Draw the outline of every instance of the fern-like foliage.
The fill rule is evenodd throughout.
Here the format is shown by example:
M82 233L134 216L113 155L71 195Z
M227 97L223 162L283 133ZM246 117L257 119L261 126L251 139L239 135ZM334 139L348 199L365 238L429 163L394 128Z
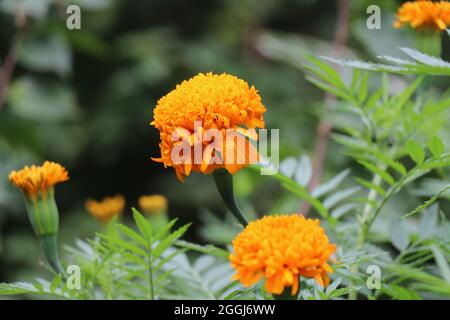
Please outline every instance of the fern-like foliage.
M173 274L173 291L164 298L179 299L223 299L233 292L239 290L243 291L245 289L237 282L232 280L232 276L234 271L228 261L214 257L210 255L201 255L192 262L189 260L188 256L184 254L179 254L163 267L168 270L175 270Z
M174 245L187 230L190 225L185 225L173 231L176 220L171 220L162 230L153 230L151 223L141 214L133 208L134 219L138 229L135 230L117 222L111 222L106 232L98 234L96 239L85 241L77 240L75 248L66 248L71 255L71 264L76 264L82 270L81 279L81 289L68 289L66 284L61 275L57 275L51 283L41 280L30 283L24 283L0 284L0 295L26 294L52 296L57 298L72 299L158 299L166 293L170 284L173 280L173 273L176 269L168 268L170 261L187 249L179 247L188 247L205 252L213 252L217 255L223 255L218 248L197 246L184 242L178 243L179 248Z
M422 127L437 117L450 106L450 97L448 93L437 100L430 98L424 101L415 100L414 95L423 82L423 77L419 77L402 92L394 96L390 96L388 78L385 77L381 87L373 93L369 93L367 74L356 70L350 85L345 84L337 72L325 63L313 57L308 57L311 64L306 67L313 76L308 76L309 80L320 88L334 94L346 103L338 107L339 111L360 117L364 125L359 128L349 128L335 125L342 132L337 132L332 136L336 141L345 147L345 152L352 157L364 168L372 174L372 180L361 177L355 179L357 183L371 191L372 196L366 204L373 207L372 214L361 218L370 220L379 213L389 199L406 185L435 169L450 166L450 154L445 152L442 140L435 135L441 129L437 126L431 130L427 126L428 144L424 149L422 142L416 140L418 131L423 134ZM400 161L405 155L409 156L415 164L412 168L408 168ZM427 157L426 147L431 156Z
M172 220L165 227L158 231L154 231L150 222L136 210L133 208L133 213L138 232L121 224L116 224L108 234L99 234L101 245L101 252L106 256L112 253L111 260L111 266L115 275L117 285L114 290L114 294L122 298L147 299L158 299L164 290L173 270L168 270L163 267L178 254L182 252L182 249L176 249L167 253L170 248L174 246L175 241L183 235L187 230L190 225L185 225L171 232L176 220Z
M305 67L309 74L306 78L319 88L336 96L340 100L331 111L359 119L353 127L334 122L333 139L344 148L343 152L352 158L367 174L354 177L354 182L365 190L365 196L361 197L361 192L352 192L352 187L339 191L341 195L351 194L351 200L346 199L348 211L344 213L347 219L334 226L341 245L337 253L344 265L358 265L360 270L337 269L336 273L341 276L343 285L361 284L358 292L372 298L384 295L397 299L422 298L427 290L433 294L447 295L447 286L443 285L449 274L448 240L436 237L412 241L413 235L409 233L399 215L387 212L390 221L391 229L387 235L385 226L373 231L374 223L382 223L383 219L377 219L392 197L431 172L450 167L450 153L446 151L443 141L438 134L445 129L445 124L438 120L450 106L449 91L438 98L423 92L427 88L426 75L450 75L450 64L441 60L404 47L402 51L415 61L383 57L387 61L396 65L371 64L346 60L331 60L347 66L355 67L350 84L345 82L339 73L322 60L307 55L309 63ZM369 74L359 69L395 73L417 74L416 79L398 94L391 94L389 77L385 74L380 85L374 90L370 90ZM365 287L365 267L372 264L378 265L384 270L383 287L374 294ZM314 197L313 207L325 217L329 217L328 205L334 203L335 194L325 200L320 198L322 187L302 198ZM427 201L412 211L406 217L427 209L449 189L446 184ZM390 245L401 254L395 256L377 243ZM336 212L330 216L337 219L343 215ZM415 276L421 281L409 283ZM365 243L369 236L373 243ZM305 193L303 188L298 194ZM339 181L339 175L333 179ZM441 272L433 271L437 267Z
M60 299L67 299L76 298L78 295L73 292L70 292L71 290L67 288L62 279L61 275L57 275L51 282L49 282L43 279L38 279L32 283L28 282L0 283L0 295L6 295L4 296L15 295L38 295L43 296L47 298Z
M383 72L401 74L431 75L444 76L450 76L450 63L436 57L428 55L412 48L399 48L400 51L405 54L407 58L402 58L383 55L377 57L382 62L376 63L353 59L339 59L328 57L321 57L330 62L343 66L370 71Z

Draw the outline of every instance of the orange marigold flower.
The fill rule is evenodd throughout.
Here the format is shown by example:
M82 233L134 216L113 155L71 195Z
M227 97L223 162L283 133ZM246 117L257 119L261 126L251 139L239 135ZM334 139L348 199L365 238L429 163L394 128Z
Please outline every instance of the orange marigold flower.
M320 285L325 286L329 283L328 273L333 272L327 261L336 248L334 244L330 243L318 220L306 219L300 215L295 214L291 215L267 216L252 222L233 240L234 253L230 254L229 258L236 273L233 278L240 281L245 286L250 286L265 276L265 287L268 293L281 294L286 287L291 287L291 294L295 295L299 288L299 276L315 279Z
M435 2L419 0L420 1L408 2L404 3L398 10L397 15L397 19L394 24L395 28L399 28L408 23L413 28L433 28L437 30L445 30L450 24L450 2L446 1Z
M143 196L139 197L138 202L140 208L144 213L149 214L158 214L165 213L167 210L168 205L167 200L167 198L161 195L145 195L147 196Z
M28 197L35 199L38 193L40 192L44 194L48 191L52 191L54 186L58 183L66 181L69 179L67 170L59 164L54 162L45 161L41 166L31 165L33 166L26 166L22 169L18 171L12 171L9 176L9 180L18 188L22 190Z
M200 74L178 85L175 89L159 100L154 112L154 119L152 123L160 133L160 141L161 157L152 159L163 163L165 167L169 166L174 168L178 177L181 181L193 171L205 173L210 173L219 168L226 168L230 173L234 173L251 162L252 157L257 158L256 150L247 138L257 139L256 132L248 129L264 128L263 114L266 110L256 89L243 80L228 74ZM205 132L209 129L217 130L224 138L228 129L232 129L239 133L233 140L223 138L222 143L218 142L214 148L211 147L211 141L205 141ZM172 151L180 142L173 139L174 134L188 143L187 147L191 152L184 157L182 162L173 162ZM195 160L193 155L199 144L202 151L200 162ZM214 161L216 153L224 161ZM226 161L227 153L235 162ZM197 127L195 123L201 123Z
M109 222L114 216L122 214L124 209L125 203L125 199L122 195L117 195L113 197L104 197L101 201L97 201L92 199L88 199L85 203L86 208L89 213L103 223Z

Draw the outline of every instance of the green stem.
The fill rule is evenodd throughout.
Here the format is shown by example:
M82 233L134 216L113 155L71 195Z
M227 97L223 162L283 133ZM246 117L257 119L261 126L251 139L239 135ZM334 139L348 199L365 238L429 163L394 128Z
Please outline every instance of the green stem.
M442 52L441 39L441 32L433 29L425 29L416 31L416 48L420 51L429 55L435 56L436 57L440 57Z
M435 30L431 28L429 29L427 28L416 32L416 48L420 51L426 54L436 57L440 58L442 54L442 47L441 32ZM420 85L417 91L417 98L419 99L419 103L422 104L425 99L425 93L430 89L432 84L433 78L432 76L426 76Z
M357 243L357 249L361 249L364 245L367 238L370 226L370 221L374 218L371 216L372 208L372 203L376 200L377 196L377 191L371 188L368 194L367 201L364 207L362 215L362 219L360 227L359 232ZM376 186L380 186L382 182L381 176L375 175L372 180L372 183ZM383 166L383 170L385 170L385 166Z
M219 169L214 171L213 175L215 183L220 194L226 205L231 212L244 227L248 224L248 222L244 214L238 205L234 194L233 183L233 179L231 174L229 174L225 169Z
M364 206L361 218L360 225L358 232L357 242L356 245L356 249L359 250L363 248L368 236L369 231L371 223L373 217L371 216L372 208L372 202L376 200L377 196L377 192L374 188L369 191L366 204ZM378 175L374 175L372 182L375 186L380 186L382 182L382 178ZM350 266L350 273L357 273L360 264L356 263ZM357 300L357 291L355 290L349 293L349 300Z
M57 233L54 234L38 236L39 241L47 260L52 268L56 273L60 273L61 275L65 276L65 272L60 261L58 251L58 246Z
M153 274L153 270L152 266L153 262L151 250L150 248L148 251L148 267L149 281L150 299L153 300L155 299L154 295L154 291Z

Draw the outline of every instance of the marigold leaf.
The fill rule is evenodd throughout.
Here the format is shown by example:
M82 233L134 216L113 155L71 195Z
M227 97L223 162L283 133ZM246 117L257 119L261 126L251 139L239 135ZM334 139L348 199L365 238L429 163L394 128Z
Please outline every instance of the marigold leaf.
M423 164L425 158L425 154L423 149L422 148L418 143L413 140L409 140L406 144L406 150L410 157L415 161L417 165L419 165Z

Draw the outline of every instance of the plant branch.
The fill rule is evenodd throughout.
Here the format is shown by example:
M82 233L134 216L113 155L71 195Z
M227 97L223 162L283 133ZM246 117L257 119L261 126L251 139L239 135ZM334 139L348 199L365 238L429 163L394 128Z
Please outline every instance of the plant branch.
M311 179L308 185L309 191L313 191L320 183L327 151L329 138L332 130L332 125L329 121L321 119L317 131L313 160L313 171ZM339 0L338 5L338 9L336 25L336 31L334 39L332 55L338 58L340 57L347 41L350 10L350 0ZM306 202L302 202L299 209L299 213L307 214L310 208L310 204ZM335 102L336 98L334 95L327 93L325 97L325 101L327 105Z
M23 31L26 25L26 16L22 8L19 4L16 11L15 22L16 27L18 31L16 36L14 38L13 43L10 48L6 56L3 64L0 69L0 111L1 111L5 102L9 85L16 65L17 59L17 48L19 40L22 36Z

